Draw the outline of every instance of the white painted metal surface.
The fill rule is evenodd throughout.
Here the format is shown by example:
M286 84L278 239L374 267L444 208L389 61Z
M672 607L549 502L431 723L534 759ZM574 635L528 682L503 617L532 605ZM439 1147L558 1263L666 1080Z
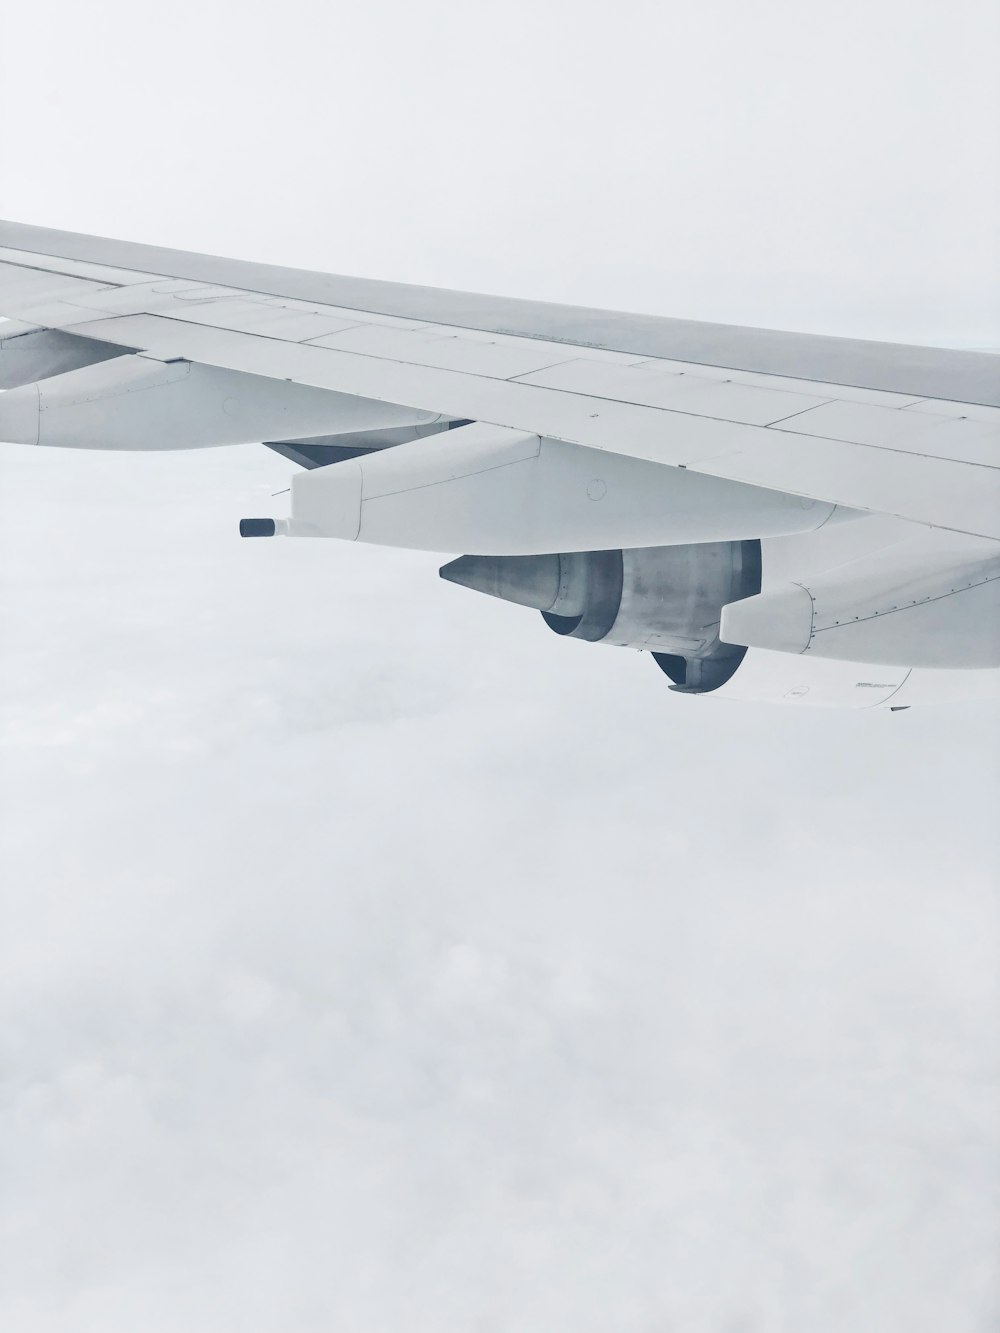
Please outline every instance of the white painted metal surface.
M810 531L825 524L835 512L830 505L750 488L601 451L587 449L478 423L359 459L293 476L290 536L335 537L417 549L488 555L528 554L750 539L766 534Z
M761 594L727 606L722 613L721 636L725 642L769 648L784 652L876 663L955 668L1000 667L1000 553L992 542L935 549L919 541L904 544L799 581L782 583Z
M710 698L783 704L798 707L816 707L857 710L891 707L910 674L911 668L890 666L874 667L853 662L798 656L752 647L732 679L711 694Z
M993 466L1000 466L1000 421L966 419L927 411L915 412L911 406L898 411L885 407L847 402L829 402L805 411L784 426L794 434L862 444L885 450L898 450L918 455Z
M763 426L794 416L825 401L825 397L752 385L701 373L701 368L665 369L650 361L637 365L610 365L579 358L520 378L525 382L551 388L584 393L595 397L661 408L728 421Z
M1000 426L1000 408L969 403L956 402L937 398L919 400L909 405L908 410L916 412L948 417L963 418L974 421L983 421Z
M882 710L994 700L1000 697L1000 669L956 670L871 665L813 657L796 656L752 647L734 677L706 698L771 703L800 708L816 707L843 710Z
M119 286L151 283L159 279L156 274L118 266L111 266L64 257L59 257L11 247L0 246L0 263L36 269L45 272L83 278L95 283Z
M12 443L98 449L163 450L255 442L262 438L281 439L411 424L433 420L433 415L290 384L283 384L188 362L163 363L140 356L125 356L4 393L0 398L0 438Z
M983 702L1000 698L1000 670L994 669L964 670L960 671L928 668L914 668L908 674L905 680L891 700L891 706L903 708L915 706Z
M565 349L527 339L501 341L472 336L465 330L445 331L438 327L418 329L391 328L374 324L359 324L347 330L311 340L318 346L362 354L381 359L482 375L494 379L510 379L567 357Z
M235 330L291 342L303 342L352 327L352 322L348 317L296 308L275 301L267 304L242 297L218 297L208 301L188 304L184 309L184 318L190 322L210 326L222 324Z
M0 261L0 314L18 318L22 317L22 312L37 306L101 291L107 284L75 276L56 274L40 269Z
M12 321L0 324L0 389L12 389L89 365L121 354L120 348L71 335L62 330L42 329Z

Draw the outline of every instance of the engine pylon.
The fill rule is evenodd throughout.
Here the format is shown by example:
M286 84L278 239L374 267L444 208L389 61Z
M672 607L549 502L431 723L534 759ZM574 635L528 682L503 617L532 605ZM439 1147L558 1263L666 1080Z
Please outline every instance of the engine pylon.
M442 552L474 551L483 556L520 556L745 539L813 530L834 517L856 517L831 504L484 423L476 423L346 462L300 474L291 479L292 516L280 530L292 536L331 537Z

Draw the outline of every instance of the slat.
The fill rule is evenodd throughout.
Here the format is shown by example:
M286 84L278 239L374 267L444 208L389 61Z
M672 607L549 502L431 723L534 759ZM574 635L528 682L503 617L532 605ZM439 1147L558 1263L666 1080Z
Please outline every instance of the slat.
M95 281L0 261L0 314L10 317L23 318L22 312L40 304L84 296L102 290L103 285Z

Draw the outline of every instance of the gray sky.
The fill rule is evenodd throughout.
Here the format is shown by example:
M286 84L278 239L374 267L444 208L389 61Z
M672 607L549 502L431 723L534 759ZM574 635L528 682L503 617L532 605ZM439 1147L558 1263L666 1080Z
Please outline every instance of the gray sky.
M21 1333L244 1333L521 1331L983 1333L1000 1321L1000 945L997 706L867 715L804 713L676 697L641 656L556 639L531 614L440 583L434 556L329 543L239 543L235 519L270 509L291 465L256 448L158 456L51 453L0 446L0 789L2 1121L0 1323ZM0 216L322 269L751 324L967 345L1000 344L997 278L1000 18L993 4L762 5L143 4L7 6L0 27Z

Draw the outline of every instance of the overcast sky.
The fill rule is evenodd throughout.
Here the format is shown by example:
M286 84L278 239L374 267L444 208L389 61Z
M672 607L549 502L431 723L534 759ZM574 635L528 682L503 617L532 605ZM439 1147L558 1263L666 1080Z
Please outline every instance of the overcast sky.
M0 874L3 884L0 1325L20 1333L554 1333L942 1333L985 1333L1000 1324L1000 841L1000 711L985 705L853 716L683 699L642 656L556 639L533 614L441 583L434 556L329 543L239 543L237 517L273 510L292 465L257 447L152 457L0 447ZM999 345L1000 12L990 3L570 3L36 3L0 9L0 215L28 222L341 272L747 324L969 346Z

